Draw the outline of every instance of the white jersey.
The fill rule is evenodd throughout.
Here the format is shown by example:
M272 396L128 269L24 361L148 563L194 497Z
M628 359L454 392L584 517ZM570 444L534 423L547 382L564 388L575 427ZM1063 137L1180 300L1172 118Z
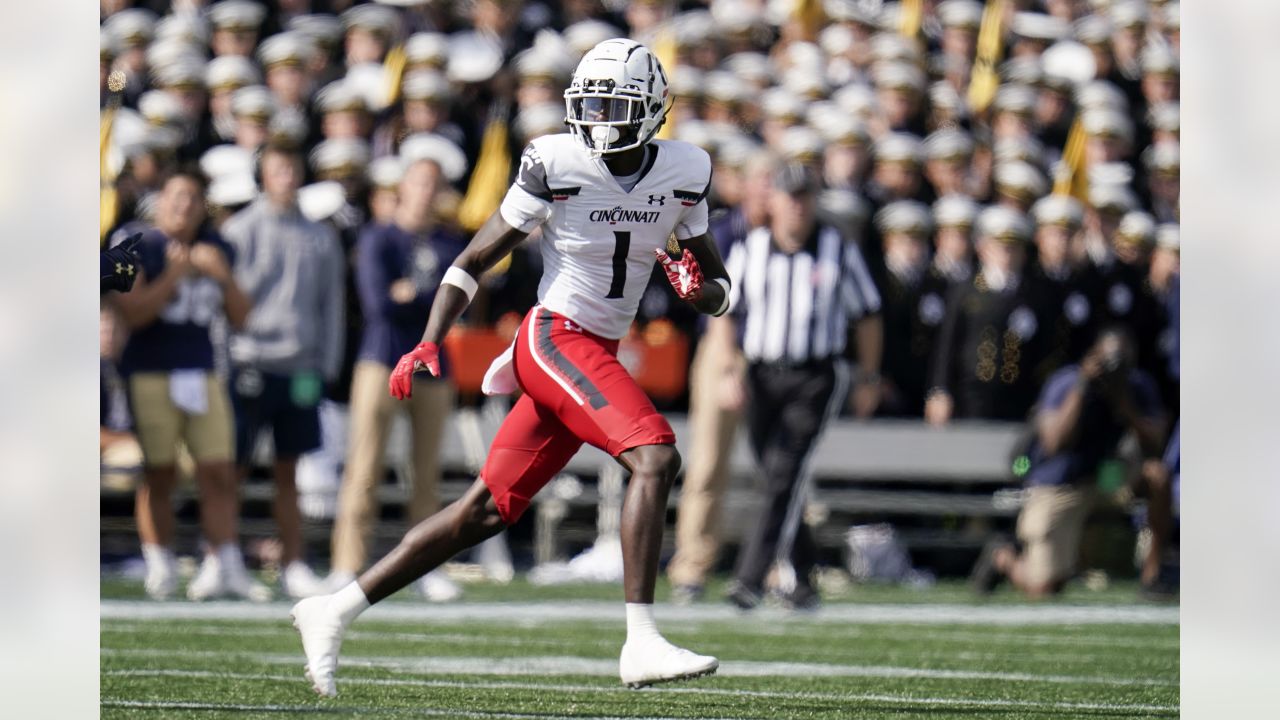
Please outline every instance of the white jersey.
M567 133L536 138L525 148L517 178L499 207L503 220L525 233L542 226L541 250L544 268L538 292L540 305L573 320L589 331L612 340L622 338L630 328L656 261L654 249L665 248L672 233L680 241L704 234L708 227L707 195L711 174L711 160L704 150L686 142L655 140L649 144L648 158L632 191L624 191L601 159L593 159L581 141Z

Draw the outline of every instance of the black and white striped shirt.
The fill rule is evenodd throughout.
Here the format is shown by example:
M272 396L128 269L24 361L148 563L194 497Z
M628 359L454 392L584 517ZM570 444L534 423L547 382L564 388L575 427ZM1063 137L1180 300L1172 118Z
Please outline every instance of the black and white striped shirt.
M881 300L857 245L845 242L839 232L831 227L818 226L803 248L790 255L774 246L769 228L756 228L732 248L726 263L732 285L730 310L739 318L743 352L748 361L787 364L801 364L842 355L846 348L848 323L880 310Z

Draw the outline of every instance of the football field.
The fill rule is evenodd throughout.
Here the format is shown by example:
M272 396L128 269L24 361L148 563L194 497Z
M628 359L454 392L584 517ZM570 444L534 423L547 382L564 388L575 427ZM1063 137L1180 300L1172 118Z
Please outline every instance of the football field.
M302 676L303 655L287 615L290 604L151 602L137 598L137 590L104 581L101 632L101 698L103 718L439 717L444 718L930 718L1141 718L1178 717L1179 648L1177 607L1136 603L1131 587L1092 593L1077 587L1055 604L1023 604L1007 593L977 604L956 584L920 591L895 588L854 588L834 598L816 613L794 614L767 608L745 616L714 598L686 607L660 605L656 612L660 628L673 642L721 658L720 671L710 678L641 690L624 689L617 678L617 657L624 634L620 589L600 586L539 588L520 582L505 586L468 586L467 601L433 606L403 594L367 612L353 627L343 646L336 699L318 699Z

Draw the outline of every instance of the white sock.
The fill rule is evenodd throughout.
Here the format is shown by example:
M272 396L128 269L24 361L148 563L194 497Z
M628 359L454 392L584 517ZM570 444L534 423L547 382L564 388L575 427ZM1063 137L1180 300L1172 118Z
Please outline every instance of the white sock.
M329 605L338 615L344 627L348 625L370 605L369 601L357 582L353 581L345 586L330 597Z
M167 563L171 554L168 548L158 544L142 544L141 551L144 562L149 566L156 563Z
M235 543L226 543L217 547L216 554L222 565L223 569L232 571L244 569L244 560L239 546Z
M627 642L637 641L662 640L662 636L657 630L653 614L653 605L646 603L626 603L627 633Z

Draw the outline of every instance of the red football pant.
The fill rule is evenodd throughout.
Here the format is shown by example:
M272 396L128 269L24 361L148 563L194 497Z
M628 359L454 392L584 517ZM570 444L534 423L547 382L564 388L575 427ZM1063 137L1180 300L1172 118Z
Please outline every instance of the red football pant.
M563 316L538 306L531 309L517 334L513 361L517 382L524 392L499 428L481 473L505 523L512 524L526 511L532 498L564 467L585 441L615 457L632 447L675 443L674 431L616 357L619 342L594 335Z

